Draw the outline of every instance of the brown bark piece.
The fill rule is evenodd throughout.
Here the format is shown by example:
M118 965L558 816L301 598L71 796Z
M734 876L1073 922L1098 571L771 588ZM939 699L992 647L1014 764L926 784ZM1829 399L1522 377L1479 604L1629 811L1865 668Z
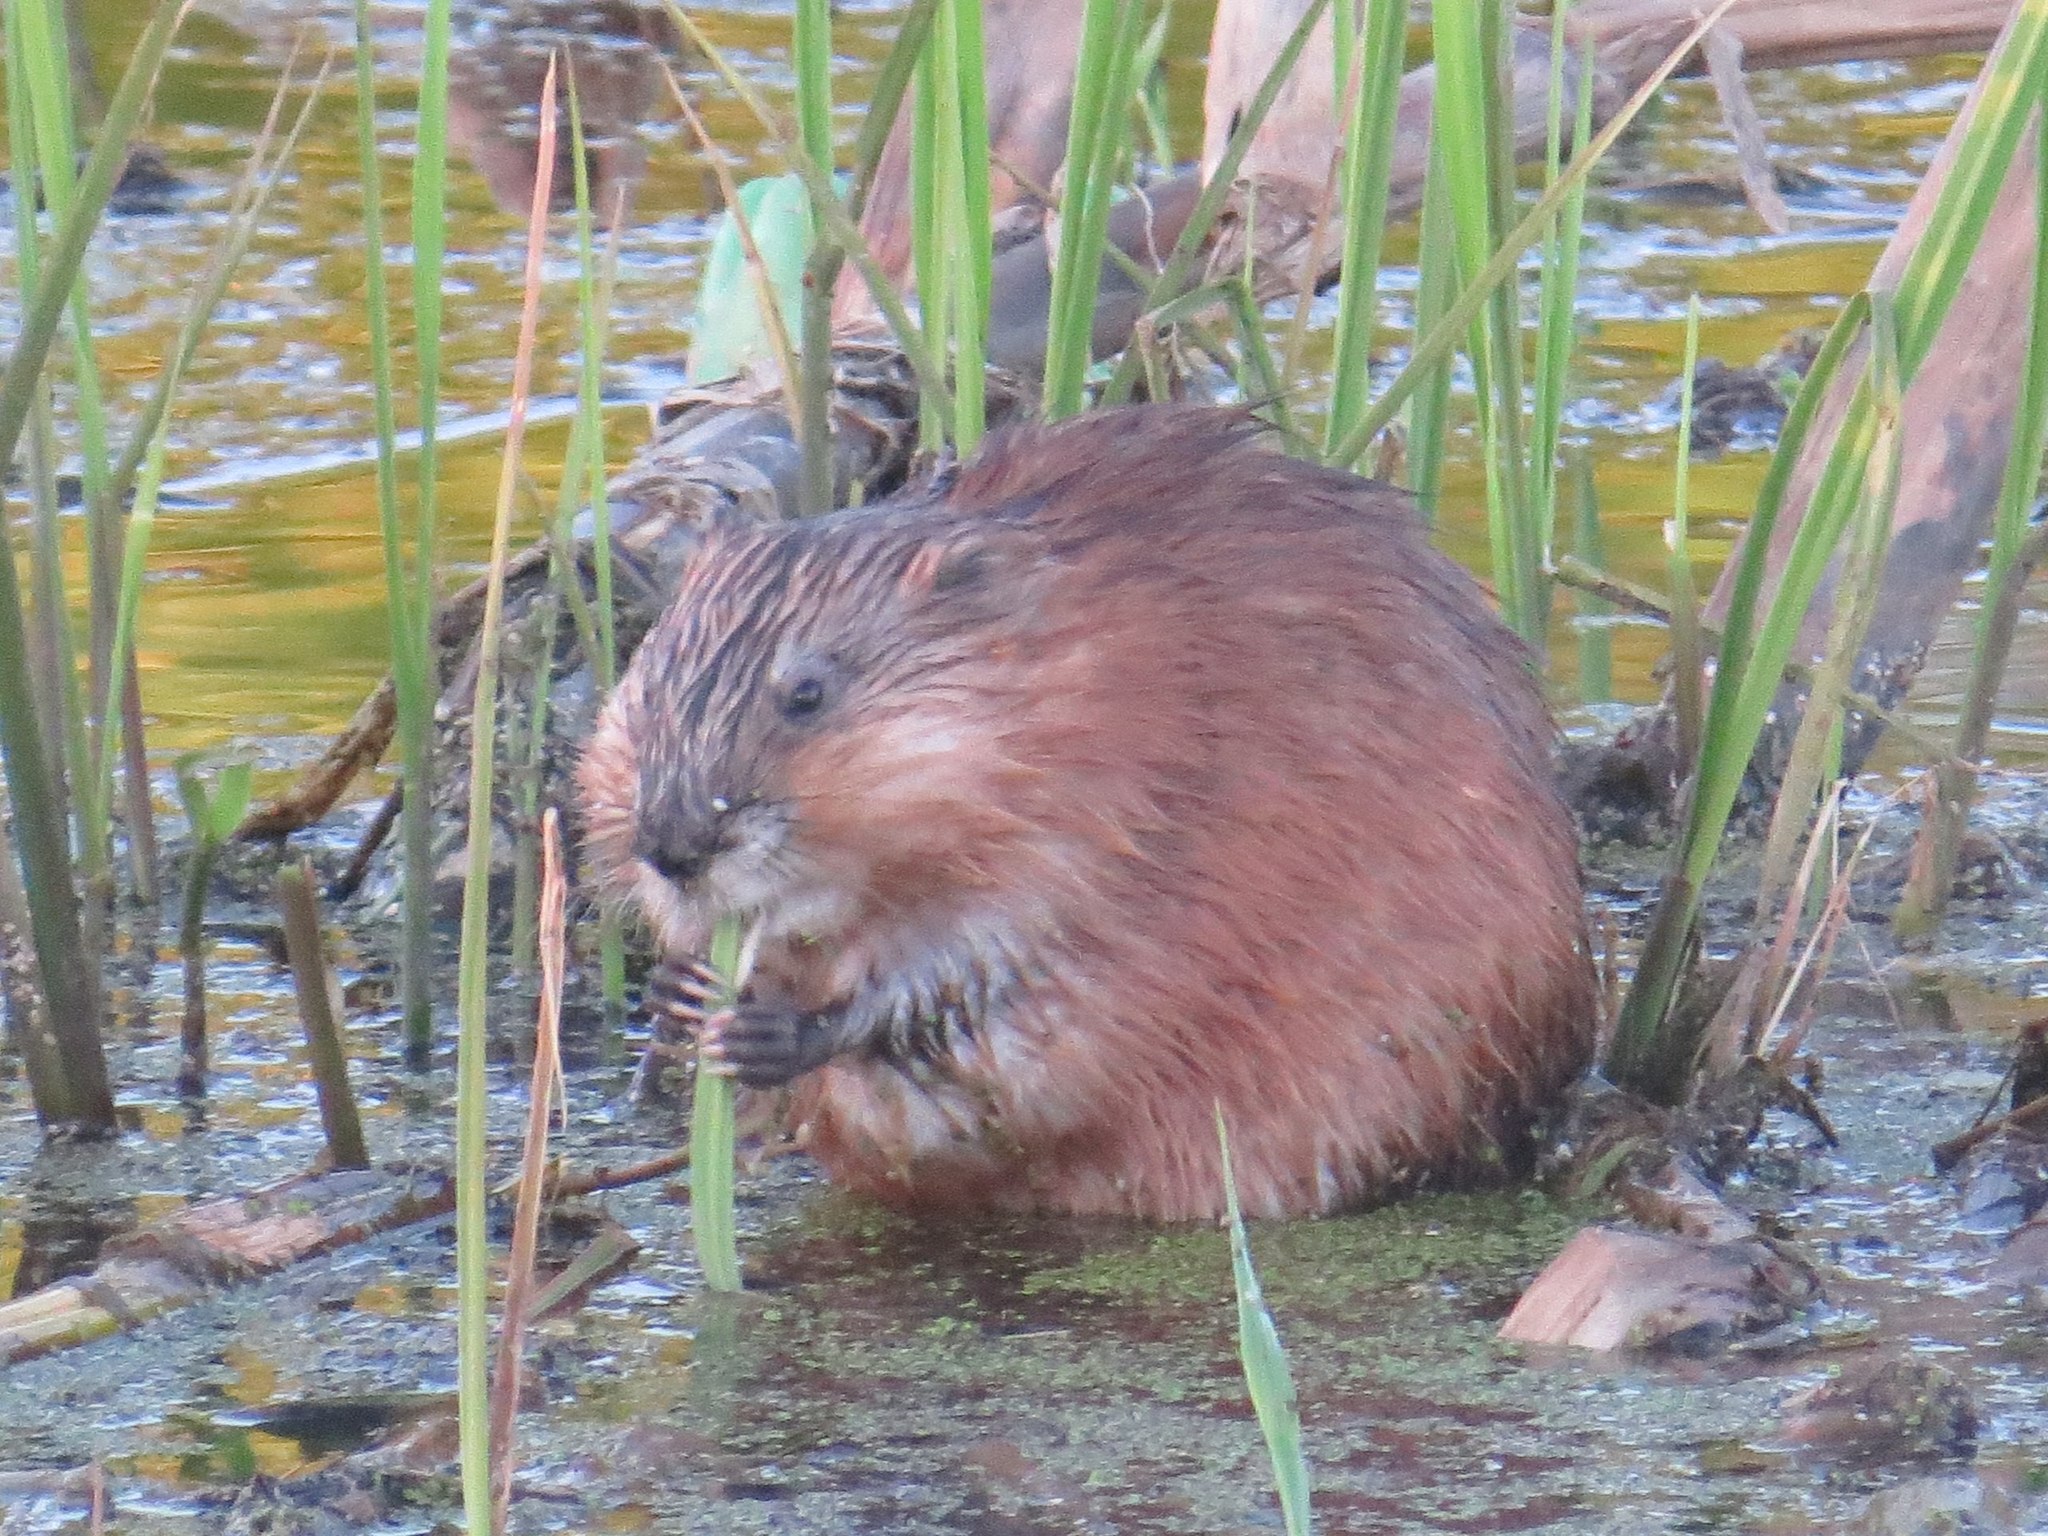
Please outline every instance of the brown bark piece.
M1684 1237L1597 1226L1581 1229L1529 1288L1498 1331L1500 1339L1528 1344L1563 1345L1594 1350L1647 1349L1746 1334L1781 1323L1817 1297L1817 1283L1804 1267L1759 1239L1714 1244Z
M0 1306L0 1365L102 1336L197 1300L216 1286L254 1278L384 1232L446 1214L453 1206L453 1187L445 1178L399 1179L366 1171L294 1178L253 1194L206 1202L109 1242L91 1274L60 1281Z

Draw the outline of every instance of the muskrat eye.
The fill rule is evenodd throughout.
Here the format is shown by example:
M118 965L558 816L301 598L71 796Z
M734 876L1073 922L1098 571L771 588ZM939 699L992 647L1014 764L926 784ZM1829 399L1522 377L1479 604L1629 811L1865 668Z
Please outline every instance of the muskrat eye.
M817 677L802 677L793 682L786 691L781 702L782 713L789 719L802 719L818 714L826 700L825 684Z

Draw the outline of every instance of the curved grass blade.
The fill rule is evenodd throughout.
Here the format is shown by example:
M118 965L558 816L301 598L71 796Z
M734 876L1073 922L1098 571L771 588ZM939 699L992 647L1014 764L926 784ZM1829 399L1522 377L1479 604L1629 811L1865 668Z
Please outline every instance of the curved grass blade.
M1267 1445L1287 1536L1308 1536L1312 1532L1310 1472L1303 1452L1295 1387L1278 1332L1265 1302L1250 1251L1232 1170L1227 1130L1219 1103L1216 1114L1238 1314L1240 1358L1255 1413Z

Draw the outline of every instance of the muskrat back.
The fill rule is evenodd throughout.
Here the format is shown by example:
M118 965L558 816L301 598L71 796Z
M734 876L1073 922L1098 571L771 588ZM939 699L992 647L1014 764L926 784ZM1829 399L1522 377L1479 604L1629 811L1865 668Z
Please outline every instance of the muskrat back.
M1242 416L1153 406L1003 434L946 487L806 522L711 534L605 709L581 771L589 853L609 889L644 912L672 969L699 955L718 913L738 910L759 926L754 983L712 1042L750 1085L792 1084L792 1124L835 1180L897 1204L1207 1217L1223 1206L1214 1114L1223 1110L1245 1209L1263 1215L1327 1212L1427 1185L1496 1177L1527 1162L1534 1119L1587 1063L1596 1014L1572 824L1550 781L1551 726L1528 656L1464 573L1433 549L1405 494L1273 453Z

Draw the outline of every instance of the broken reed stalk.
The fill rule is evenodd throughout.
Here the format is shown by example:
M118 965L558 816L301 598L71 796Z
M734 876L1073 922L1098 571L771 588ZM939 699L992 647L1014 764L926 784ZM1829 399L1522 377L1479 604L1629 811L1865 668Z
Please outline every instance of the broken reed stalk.
M692 1231L707 1289L731 1294L742 1289L733 1210L735 1153L734 1082L725 1072L712 1069L700 1049L694 1078L690 1136ZM732 1008L745 985L749 957L740 919L730 914L719 921L711 941L709 963L716 991L707 1004L707 1014Z
M136 1328L155 1316L219 1295L219 1286L274 1275L292 1265L423 1222L441 1220L452 1207L452 1191L439 1175L415 1170L398 1179L358 1173L298 1175L253 1192L196 1203L106 1243L96 1268L0 1304L0 1366Z
M534 1291L526 1308L529 1321L546 1318L584 1290L623 1266L640 1249L637 1240L619 1224L609 1220L586 1245L544 1285Z
M310 859L302 857L298 863L279 869L276 886L286 950L319 1108L330 1168L365 1169L371 1167L358 1108L350 1086L339 1021L338 988L326 954L314 874Z
M459 1418L464 1512L471 1532L487 1531L493 1507L490 1449L487 1190L486 1169L488 940L493 793L505 578L529 404L557 139L557 57L551 56L541 92L537 166L529 215L514 373L492 525L492 539L471 709L472 730L465 871L458 970L458 1040L456 1146Z
M216 850L196 830L188 856L179 937L182 980L181 1049L176 1091L183 1098L204 1097L208 1072L208 1024L206 1002L206 942L204 922L207 885Z
M188 754L176 764L176 784L186 817L190 842L180 937L184 979L184 1003L181 1062L176 1087L181 1096L197 1098L205 1094L207 1067L207 1030L205 967L208 947L204 927L206 891L217 856L249 804L253 767L246 761L223 765L210 789L199 775L197 754ZM144 487L151 490L152 474Z
M2048 116L2036 121L2036 244L2027 361L2000 498L1986 586L1990 597L1979 620L1976 648L1951 762L1932 765L1934 800L1923 825L1913 869L1893 918L1895 933L1906 942L1923 942L1942 918L1954 884L1970 808L1977 794L1978 765L1987 747L1993 714L2014 638L2023 590L2045 553L2040 532L2028 533L2028 514L2039 480L2048 425Z
M559 813L550 806L541 821L541 883L538 918L538 952L542 975L525 1131L500 1334L491 1393L490 1428L493 1498L491 1531L505 1530L511 1494L515 1434L524 1333L531 1313L537 1233L549 1132L549 1112L560 1079L559 1030L565 959L566 882L562 862Z

